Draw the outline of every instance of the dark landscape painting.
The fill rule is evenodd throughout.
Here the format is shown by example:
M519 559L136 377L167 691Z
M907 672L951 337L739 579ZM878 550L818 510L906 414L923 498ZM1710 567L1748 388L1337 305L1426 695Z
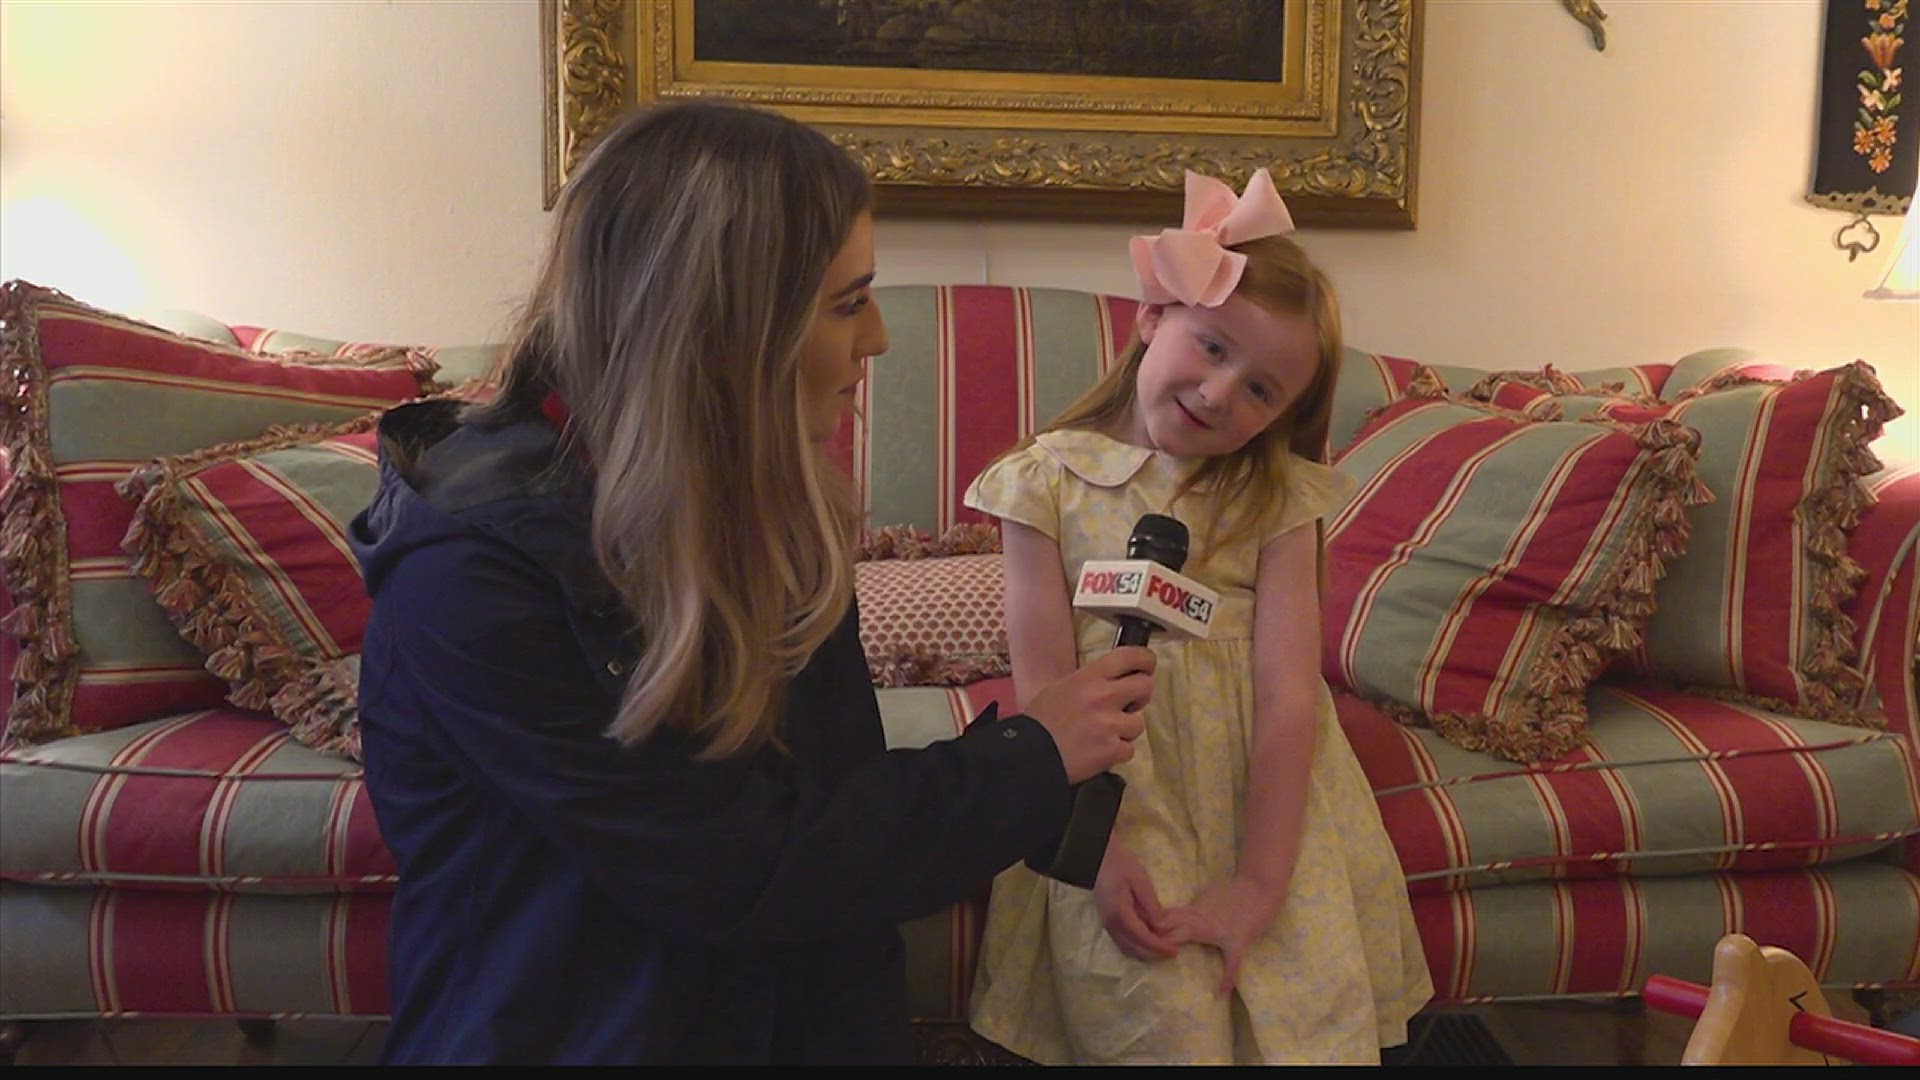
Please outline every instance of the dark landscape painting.
M693 0L695 60L775 64L913 68L967 71L1274 82L1284 80L1284 0Z

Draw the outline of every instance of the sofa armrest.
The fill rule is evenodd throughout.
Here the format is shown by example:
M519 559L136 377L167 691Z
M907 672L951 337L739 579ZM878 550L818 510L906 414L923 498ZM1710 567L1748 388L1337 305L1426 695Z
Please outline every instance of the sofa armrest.
M1905 735L1909 766L1915 781L1911 790L1920 790L1920 692L1915 691L1916 638L1920 636L1920 461L1900 461L1862 480L1874 497L1849 536L1848 552L1864 572L1858 591L1843 610L1854 623L1860 665L1866 678L1861 705L1871 707L1876 696L1890 730ZM1920 874L1920 833L1906 838L1896 859L1904 868Z
M1843 610L1854 622L1860 664L1867 679L1866 695L1877 694L1889 729L1904 734L1910 747L1920 747L1915 731L1920 730L1920 701L1916 700L1915 674L1916 634L1920 634L1920 590L1915 579L1920 568L1920 460L1890 466L1862 480L1876 501L1863 512L1849 539L1848 552L1864 571L1857 593ZM1861 704L1872 704L1870 696Z

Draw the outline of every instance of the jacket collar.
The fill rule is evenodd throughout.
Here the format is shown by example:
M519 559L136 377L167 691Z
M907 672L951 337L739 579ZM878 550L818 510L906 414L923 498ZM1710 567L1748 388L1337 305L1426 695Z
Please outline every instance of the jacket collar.
M383 449L396 448L411 465L402 476L432 508L505 542L557 578L573 606L601 615L622 607L618 593L602 571L592 549L593 477L569 455L559 452L560 430L544 416L485 425L459 421L459 401L440 400L408 404L391 410L379 425Z

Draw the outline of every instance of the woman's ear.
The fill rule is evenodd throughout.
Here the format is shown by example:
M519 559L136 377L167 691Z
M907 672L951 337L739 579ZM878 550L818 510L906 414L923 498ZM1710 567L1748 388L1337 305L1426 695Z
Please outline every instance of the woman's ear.
M1143 344L1150 344L1165 311L1164 305L1156 304L1142 304L1136 311L1136 331Z

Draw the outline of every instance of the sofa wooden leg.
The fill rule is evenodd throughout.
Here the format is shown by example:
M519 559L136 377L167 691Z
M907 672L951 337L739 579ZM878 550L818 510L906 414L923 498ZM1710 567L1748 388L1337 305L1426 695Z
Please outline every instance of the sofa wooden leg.
M264 1045L272 1043L277 1035L274 1021L270 1018L253 1017L238 1019L237 1024L247 1042L254 1045Z
M29 1039L32 1029L29 1023L22 1021L0 1021L0 1066L11 1066L19 1050Z
M1920 1038L1920 989L1909 988L1897 989L1854 990L1854 1001L1867 1011L1872 1026Z
M1885 1027L1885 991L1877 989L1855 989L1851 992L1854 1002L1868 1014L1868 1022L1875 1027Z

